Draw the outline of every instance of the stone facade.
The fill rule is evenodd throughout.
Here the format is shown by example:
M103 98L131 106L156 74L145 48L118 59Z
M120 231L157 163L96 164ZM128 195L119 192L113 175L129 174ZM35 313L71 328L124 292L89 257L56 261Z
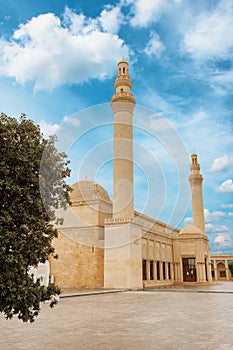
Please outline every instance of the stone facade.
M134 197L132 124L135 101L134 97L131 93L132 86L128 72L128 63L123 59L118 65L118 75L115 82L116 91L111 100L114 122L114 160L113 183L113 203L103 187L91 181L85 180L75 183L71 197L72 204L69 209L58 214L64 218L64 224L58 228L60 232L58 238L52 241L59 259L50 258L50 272L54 277L55 283L62 288L139 288L156 285L189 282L208 282L212 281L210 254L207 237L205 233L202 191L202 177L196 154L191 156L191 174L189 179L191 187L194 226L187 226L181 231L144 214L134 211Z

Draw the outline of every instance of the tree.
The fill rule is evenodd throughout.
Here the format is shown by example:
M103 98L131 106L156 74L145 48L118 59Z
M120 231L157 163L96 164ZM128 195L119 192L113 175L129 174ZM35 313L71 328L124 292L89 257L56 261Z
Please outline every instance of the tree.
M228 265L229 268L231 272L231 276L233 277L233 262L230 262Z
M22 115L20 121L1 113L0 120L0 145L1 149L0 158L0 310L7 319L16 315L25 322L33 322L40 311L40 303L49 299L51 308L56 302L55 295L60 293L60 289L56 286L42 286L39 280L35 281L33 277L28 273L30 268L38 266L39 261L44 263L49 256L54 254L52 243L53 238L57 237L57 230L51 225L52 220L59 220L56 216L56 209L60 206L65 208L69 200L70 187L63 180L71 174L68 166L69 162L65 159L66 155L57 151L55 145L56 137L50 137L47 141L42 135L39 127Z

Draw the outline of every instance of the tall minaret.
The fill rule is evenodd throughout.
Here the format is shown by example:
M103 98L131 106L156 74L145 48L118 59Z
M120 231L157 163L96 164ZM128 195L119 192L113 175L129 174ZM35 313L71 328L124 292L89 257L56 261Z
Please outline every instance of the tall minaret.
M203 234L205 234L204 210L203 204L202 187L203 176L200 173L200 165L198 164L197 153L196 155L195 153L191 155L192 163L190 167L191 173L189 180L191 185L192 197L192 209L194 226L195 226L200 229Z
M116 77L114 86L117 92L112 96L111 103L114 116L114 163L113 186L113 218L119 218L132 219L134 215L134 190L133 167L133 139L132 122L133 110L136 102L133 95L130 91L132 84L128 72L128 64L123 58L118 64L118 76Z

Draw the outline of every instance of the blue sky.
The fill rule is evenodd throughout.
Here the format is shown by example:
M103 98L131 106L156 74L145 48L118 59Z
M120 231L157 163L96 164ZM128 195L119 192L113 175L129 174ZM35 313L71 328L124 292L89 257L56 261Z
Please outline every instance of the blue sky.
M19 116L22 111L40 125L45 135L55 132L59 135L61 148L67 152L71 160L72 174L71 183L86 176L97 181L112 194L112 118L109 102L114 91L113 85L117 70L117 63L123 57L129 61L133 92L137 102L135 110L135 208L181 228L191 222L189 178L189 155L194 151L198 154L204 181L204 196L206 227L212 252L233 253L233 76L233 4L231 0L121 0L117 1L29 0L8 1L0 0L0 110L11 116Z

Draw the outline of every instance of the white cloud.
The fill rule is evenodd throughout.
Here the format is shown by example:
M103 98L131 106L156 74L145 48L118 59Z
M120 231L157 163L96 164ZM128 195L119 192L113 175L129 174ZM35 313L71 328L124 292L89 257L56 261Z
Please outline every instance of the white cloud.
M55 123L53 124L47 123L46 121L42 120L39 124L41 131L42 132L44 137L47 138L48 136L56 134L59 130L60 129L60 125Z
M145 54L150 57L155 56L157 56L158 57L165 48L163 44L160 40L160 39L159 35L155 32L153 32L150 34L150 38L144 50Z
M72 125L76 127L79 126L80 126L80 120L74 117L64 116L63 120L64 122Z
M233 208L233 204L222 204L221 207L224 208Z
M77 14L67 8L65 11L63 22L61 22L60 18L51 13L44 14L33 18L25 24L21 24L14 33L10 42L3 38L0 39L0 75L4 76L13 77L18 83L23 84L27 81L34 81L36 90L43 89L50 90L62 84L77 84L87 81L92 78L103 79L113 75L116 68L116 64L123 56L128 59L129 53L129 49L118 36L106 31L102 31L99 18L95 19L87 18L82 14ZM107 31L107 22L102 19L102 26L104 22ZM116 22L114 25L116 30Z
M214 220L218 220L226 216L226 213L219 211L210 212L208 209L204 209L205 225L206 231L208 232L217 233L221 232L221 233L225 232L229 232L229 230L227 226L225 225L215 225L210 221ZM192 217L188 217L184 219L184 225L193 225L193 219Z
M202 110L199 111L193 115L189 123L189 125L194 124L195 124L201 121L207 117L207 112Z
M193 218L192 217L188 217L184 219L184 226L193 225Z
M210 223L206 223L208 224L205 224L205 228L207 232L212 232L214 228L214 225Z
M76 35L86 35L94 31L99 29L98 19L85 17L85 15L81 13L77 14L71 9L67 7L66 6L63 17L64 21L63 20L64 27L68 29L71 34Z
M233 76L233 70L229 70L225 71L216 71L212 79L215 83L224 84L224 85L228 84L232 84Z
M216 237L214 241L216 243L220 243L225 241L225 236L224 235L220 235Z
M150 130L156 132L163 131L167 131L171 130L172 126L172 125L167 119L163 118L159 115L152 115L150 119L148 120L146 120L146 126L149 127ZM155 152L156 154L156 151Z
M216 158L213 163L210 169L211 172L219 171L228 169L229 167L233 166L233 156L225 155L224 156Z
M233 243L231 238L230 234L222 234L218 235L214 240L214 243L216 243L221 247L228 247L232 246Z
M204 209L204 214L205 222L208 223L212 221L213 220L217 220L225 216L226 214L225 212L221 211L215 211L211 212L207 209Z
M130 11L131 9L131 17L130 24L134 27L147 27L154 23L158 22L162 16L172 11L177 8L179 12L181 8L179 8L184 1L182 0L120 0L121 5L127 5L131 6Z
M207 223L205 226L207 232L218 233L229 232L229 230L227 226L223 225L214 225L211 223Z
M166 10L167 9L169 4L167 0L126 0L126 3L132 5L132 10L133 16L131 20L132 27L133 26L146 27L146 26L159 20L161 16Z
M229 212L228 215L231 217L233 217L233 212Z
M224 58L231 54L233 49L233 38L231 29L233 21L233 10L231 2L227 0L221 0L218 4L213 10L212 12L207 12L203 13L196 19L194 27L190 28L186 34L184 38L184 46L186 50L193 56L197 58L210 58L214 57L219 58Z
M218 187L216 189L217 192L226 193L233 193L233 183L232 179L228 179L225 181Z
M204 209L205 228L207 233L219 233L224 234L229 232L229 228L225 225L221 224L216 224L212 223L224 219L228 214L222 211L214 211L212 212L208 209ZM193 225L193 219L192 217L188 217L184 219L184 225Z
M120 7L112 7L108 5L105 9L101 12L99 20L103 29L107 32L114 33L114 34L118 33L119 30L121 25L124 21L124 17L122 13Z
M217 94L221 96L221 95L225 95L232 92L233 80L233 70L219 71L219 70L215 72L214 73L211 77L210 81L213 88L216 93Z
M186 126L185 127L193 125L198 123L202 121L208 117L208 116L207 112L203 110L199 110L198 112L192 115L188 121L182 124L179 124L178 127L182 127Z

